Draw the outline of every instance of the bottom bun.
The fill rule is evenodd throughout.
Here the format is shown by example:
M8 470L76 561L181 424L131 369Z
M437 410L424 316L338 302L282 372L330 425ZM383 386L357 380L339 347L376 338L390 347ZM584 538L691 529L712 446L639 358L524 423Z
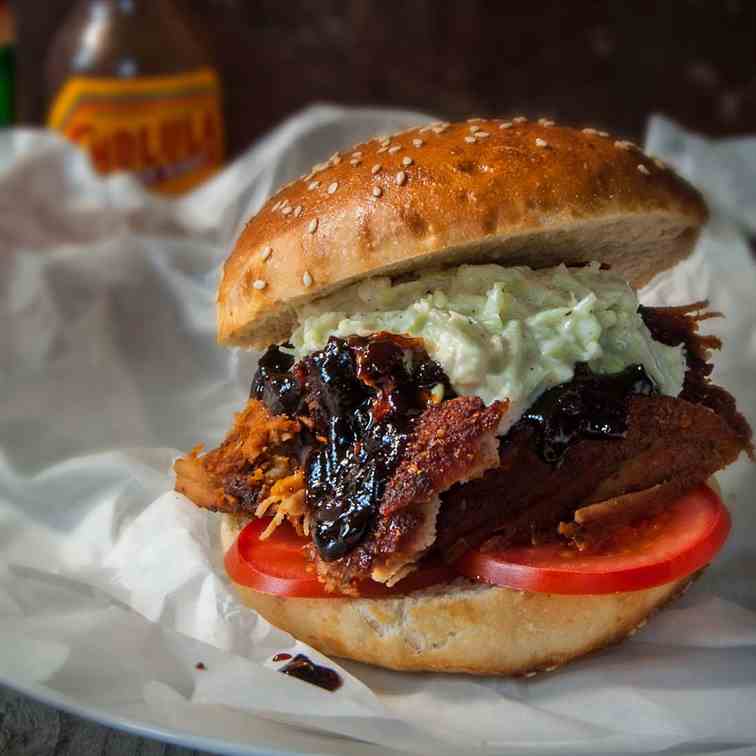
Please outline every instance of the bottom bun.
M293 598L270 595L233 583L243 603L258 612L272 624L326 654L397 670L452 672L491 675L520 675L552 670L576 658L627 638L643 625L651 613L681 593L695 576L688 576L680 580L645 590L599 595L562 595L527 592L473 582L465 578L396 598L344 598L322 599ZM224 552L231 546L240 528L234 517L222 517L221 535Z

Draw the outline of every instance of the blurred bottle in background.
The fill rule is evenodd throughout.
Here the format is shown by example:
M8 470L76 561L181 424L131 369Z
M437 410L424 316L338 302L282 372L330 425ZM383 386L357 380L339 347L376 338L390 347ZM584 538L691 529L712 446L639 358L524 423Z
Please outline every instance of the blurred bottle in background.
M13 48L14 38L14 29L10 6L8 0L0 0L0 127L9 125L13 119L14 91L14 52Z
M193 31L189 20L173 0L78 0L55 37L46 62L48 101L48 124L87 151L97 171L103 174L119 171L131 172L152 190L166 194L179 194L195 187L218 169L224 159L224 130L219 79L209 51Z

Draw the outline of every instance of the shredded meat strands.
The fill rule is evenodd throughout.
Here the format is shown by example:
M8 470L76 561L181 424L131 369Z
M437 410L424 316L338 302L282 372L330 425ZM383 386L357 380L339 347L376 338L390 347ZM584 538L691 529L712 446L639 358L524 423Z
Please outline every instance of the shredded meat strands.
M600 539L606 532L639 516L647 516L736 459L742 450L752 457L751 430L728 392L710 382L709 351L720 346L718 338L698 334L699 322L718 315L706 311L706 301L684 307L640 309L654 339L672 346L684 344L688 368L680 397L636 396L629 398L628 433L623 439L583 440L574 444L559 467L547 464L537 455L531 430L514 428L496 449L495 428L507 405L484 407L477 397L452 398L426 410L400 463L389 480L372 528L364 542L336 561L323 562L312 547L311 554L319 579L329 588L348 592L355 581L371 577L391 584L416 567L417 560L431 550L451 561L472 546L487 550L532 539L536 533L559 533L580 547ZM300 534L309 534L311 512L306 512L304 461L308 449L303 439L312 436L313 420L272 414L261 401L250 399L221 446L203 455L201 446L175 462L176 488L198 506L243 517L273 516L261 538L266 538L287 518Z
M273 416L259 400L250 399L243 411L236 414L233 428L219 447L203 455L201 446L195 447L188 455L177 460L174 465L177 491L184 494L197 505L214 511L260 517L273 514L273 519L260 538L267 538L284 519L288 518L300 534L307 533L304 500L305 491L303 470L294 443L301 430L300 422L281 415Z

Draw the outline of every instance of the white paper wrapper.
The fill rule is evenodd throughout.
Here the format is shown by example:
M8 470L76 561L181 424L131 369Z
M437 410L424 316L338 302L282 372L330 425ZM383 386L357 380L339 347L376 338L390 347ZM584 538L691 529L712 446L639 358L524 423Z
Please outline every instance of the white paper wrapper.
M215 346L214 292L218 268L241 225L275 187L337 150L376 132L390 132L425 120L413 113L316 107L291 118L200 191L176 204L157 200L121 176L100 182L79 154L47 133L0 131L0 681L51 701L123 726L140 727L162 737L235 752L371 753L620 753L746 750L756 742L756 549L756 469L742 460L720 478L735 517L734 535L718 561L688 594L627 643L553 674L525 681L395 673L344 663L345 687L333 694L278 674L270 656L294 648L294 641L238 604L219 563L217 521L172 492L171 459L202 439L211 445L220 439L247 393L256 357ZM735 393L744 414L756 420L756 267L742 230L756 231L756 139L708 143L661 119L650 122L649 149L679 168L704 190L716 214L694 255L645 291L645 301L680 304L706 297L728 317L710 324L725 341L715 379Z

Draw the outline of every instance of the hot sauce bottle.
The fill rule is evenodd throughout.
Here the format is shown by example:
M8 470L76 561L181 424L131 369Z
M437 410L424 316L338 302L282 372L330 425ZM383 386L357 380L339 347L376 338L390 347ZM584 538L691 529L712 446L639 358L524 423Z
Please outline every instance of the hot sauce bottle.
M54 39L46 65L49 102L48 125L82 147L89 155L96 170L102 174L125 170L135 176L149 189L168 195L180 194L195 187L221 167L224 155L224 134L219 77L211 62L211 54L193 32L190 23L173 0L79 0Z

